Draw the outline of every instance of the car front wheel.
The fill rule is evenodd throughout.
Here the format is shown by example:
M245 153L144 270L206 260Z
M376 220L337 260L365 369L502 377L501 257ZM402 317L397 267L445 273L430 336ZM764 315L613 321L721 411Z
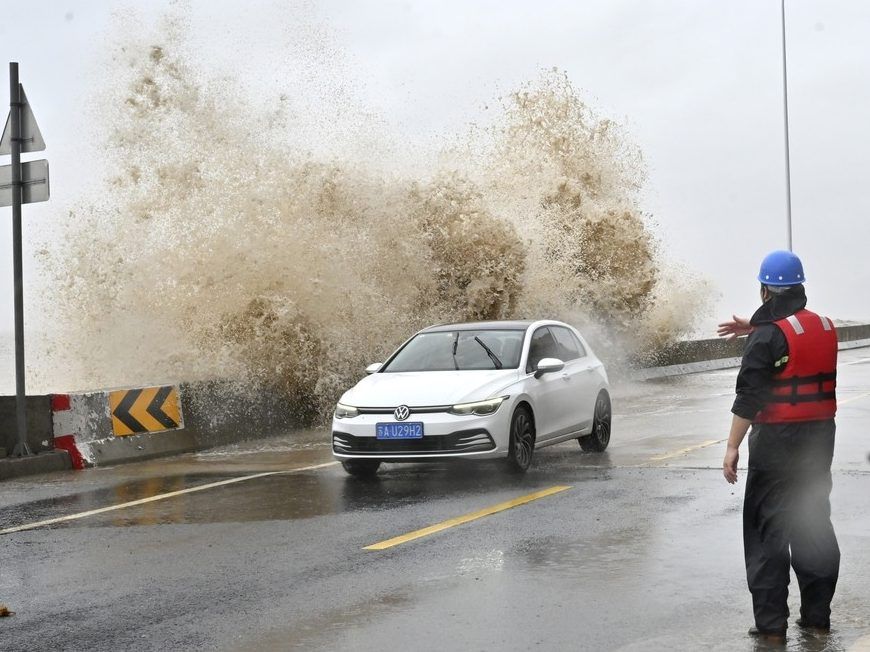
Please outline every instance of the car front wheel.
M590 452L603 452L607 447L610 440L612 412L610 399L606 391L602 390L598 395L595 405L592 432L588 435L580 437L578 441L583 451Z
M346 472L351 475L357 477L372 477L376 475L382 462L375 460L369 460L353 459L351 460L343 460L342 465Z
M509 446L507 461L509 471L517 473L525 473L531 464L534 448L534 427L531 414L527 408L520 406L515 410L511 420Z

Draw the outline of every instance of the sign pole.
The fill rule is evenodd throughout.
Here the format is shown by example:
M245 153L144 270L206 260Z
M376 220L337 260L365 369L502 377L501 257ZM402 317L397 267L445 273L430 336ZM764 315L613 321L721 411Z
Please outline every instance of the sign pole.
M25 378L23 300L22 229L22 190L20 156L21 152L21 104L18 63L10 61L9 68L10 76L11 154L13 242L14 308L16 378L16 403L17 443L13 450L13 456L20 457L33 454L27 442L27 427Z

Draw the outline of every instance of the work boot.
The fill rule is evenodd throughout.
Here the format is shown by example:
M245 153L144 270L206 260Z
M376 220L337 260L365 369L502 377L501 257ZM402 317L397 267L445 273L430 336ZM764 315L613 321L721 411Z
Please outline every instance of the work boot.
M772 645L780 646L781 645L785 645L786 641L785 631L769 632L760 630L754 626L749 629L748 634L762 642Z
M802 618L798 618L795 624L806 632L814 634L828 634L830 631L830 624L813 624L806 622Z

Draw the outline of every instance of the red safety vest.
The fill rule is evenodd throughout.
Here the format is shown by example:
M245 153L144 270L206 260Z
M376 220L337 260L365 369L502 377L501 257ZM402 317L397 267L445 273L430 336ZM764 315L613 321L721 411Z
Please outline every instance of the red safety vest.
M782 372L774 378L772 388L766 404L753 421L759 423L771 423L813 421L834 418L836 411L836 373L838 342L835 328L829 319L807 310L800 310L795 314L773 323L785 334L788 345L788 360Z

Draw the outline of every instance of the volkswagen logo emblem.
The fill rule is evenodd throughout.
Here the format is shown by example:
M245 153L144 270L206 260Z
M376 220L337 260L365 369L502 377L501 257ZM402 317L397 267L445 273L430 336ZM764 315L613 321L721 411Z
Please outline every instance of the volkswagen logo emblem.
M395 409L394 414L397 421L404 421L410 416L411 412L409 407L405 405L401 405Z

